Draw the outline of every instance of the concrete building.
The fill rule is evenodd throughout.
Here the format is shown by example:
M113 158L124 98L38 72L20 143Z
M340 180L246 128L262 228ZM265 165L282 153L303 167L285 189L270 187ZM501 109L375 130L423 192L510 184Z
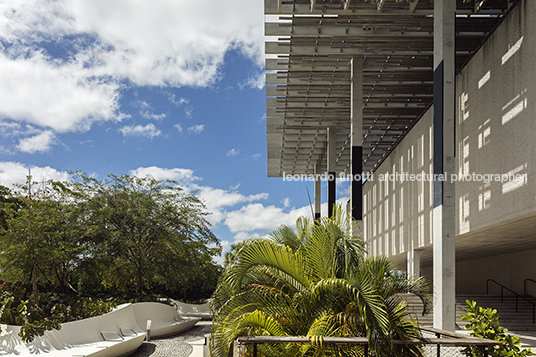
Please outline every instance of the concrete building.
M517 292L536 294L536 273L536 24L536 2L531 0L406 0L265 0L265 15L280 15L276 22L267 16L266 34L279 37L277 42L266 42L266 52L278 56L267 60L267 108L268 176L328 174L328 204L335 202L335 177L342 175L355 177L361 172L373 174L364 184L355 178L352 183L351 207L372 255L383 254L391 257L398 269L425 276L433 283L435 296L434 327L454 330L454 293L486 293L488 279L492 279ZM317 213L319 205L317 181Z
M512 8L504 20L456 76L456 135L455 184L456 290L461 293L486 293L486 279L494 279L522 294L526 277L536 279L536 24L532 20L536 15L536 1L522 1ZM375 171L376 179L364 184L364 204L365 236L372 254L386 254L397 259L401 269L418 255L415 271L432 278L433 244L433 184L430 180L412 181L379 181L379 175L402 173L433 175L433 108L430 108ZM529 284L527 288L534 294L534 286Z

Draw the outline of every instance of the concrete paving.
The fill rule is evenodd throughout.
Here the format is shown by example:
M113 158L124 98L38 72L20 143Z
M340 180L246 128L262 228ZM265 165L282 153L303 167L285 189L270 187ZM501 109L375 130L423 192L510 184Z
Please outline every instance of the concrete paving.
M130 356L133 357L197 357L201 357L203 349L201 343L203 343L205 334L210 333L211 327L211 321L199 321L193 328L178 335L145 341L135 353Z

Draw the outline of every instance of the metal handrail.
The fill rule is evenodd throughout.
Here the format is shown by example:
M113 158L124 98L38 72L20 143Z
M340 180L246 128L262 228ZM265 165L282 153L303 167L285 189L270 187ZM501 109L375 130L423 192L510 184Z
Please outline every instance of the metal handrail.
M536 283L536 280L529 278L528 278L524 280L524 295L526 296L527 294L526 283L530 281L531 282Z
M422 340L415 339L397 340L392 340L388 343L406 345L410 344L421 345L437 345L438 351L438 356L440 356L440 346L481 346L483 349L483 356L488 357L488 347L500 345L501 342L487 339L455 334L451 332L429 328L421 328L420 329L435 333L438 338L426 338ZM301 336L240 336L235 339L233 350L233 357L237 357L240 355L239 350L239 346L248 344L253 345L253 356L257 357L257 344L264 344L292 343L303 344L307 344L312 343L312 338ZM364 349L364 356L368 357L368 339L365 337L323 337L320 342L324 344L362 345ZM448 338L440 338L441 334Z
M510 289L498 282L493 279L488 279L487 281L486 294L489 295L489 282L493 282L501 287L501 303L505 302L504 301L503 299L504 293L503 295L504 288L515 295L516 307L516 312L518 312L518 299L519 297L528 302L532 305L532 322L536 324L536 303L530 300Z

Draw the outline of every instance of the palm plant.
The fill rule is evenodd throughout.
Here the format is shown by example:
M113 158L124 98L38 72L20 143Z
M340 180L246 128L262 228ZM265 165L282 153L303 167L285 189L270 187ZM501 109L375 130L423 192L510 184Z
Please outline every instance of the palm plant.
M213 330L211 338L211 357L230 356L234 339L239 336L307 336L313 341L320 341L323 336L344 337L368 337L370 355L392 356L409 354L420 355L420 350L414 345L395 345L388 342L394 339L401 340L422 338L415 322L411 319L401 294L412 293L419 295L427 311L432 305L425 282L421 279L409 279L392 273L388 260L384 257L364 258L365 246L362 240L352 234L353 227L350 215L344 213L340 207L335 207L333 216L312 222L303 217L297 220L296 231L286 226L281 226L266 239L252 239L247 241L236 254L234 261L225 271L221 282L213 296L212 312L213 316ZM363 356L363 346L351 348L319 343L304 344L287 344L259 345L259 356Z

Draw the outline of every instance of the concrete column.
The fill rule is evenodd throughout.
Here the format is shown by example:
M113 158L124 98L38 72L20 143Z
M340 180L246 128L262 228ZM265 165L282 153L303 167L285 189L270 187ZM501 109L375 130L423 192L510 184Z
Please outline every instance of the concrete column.
M456 0L434 0L434 165L433 252L434 315L434 328L454 331L455 325L455 184L450 182L450 176L454 173L455 165L455 36L455 20Z
M328 127L328 149L327 158L328 180L328 217L331 217L336 200L336 128L332 127Z
M319 168L318 170L319 165L315 163L314 168L314 174L315 178L314 189L314 201L315 205L314 214L314 219L316 220L320 218L321 216L321 182Z
M351 184L351 201L352 217L354 221L362 230L363 216L363 192L361 175L363 171L363 161L362 157L363 147L363 112L362 108L363 86L363 57L356 57L351 59L351 173L352 177Z
M420 250L412 249L407 252L407 270L408 276L414 277L417 278L421 276L420 271L421 271L420 264Z

